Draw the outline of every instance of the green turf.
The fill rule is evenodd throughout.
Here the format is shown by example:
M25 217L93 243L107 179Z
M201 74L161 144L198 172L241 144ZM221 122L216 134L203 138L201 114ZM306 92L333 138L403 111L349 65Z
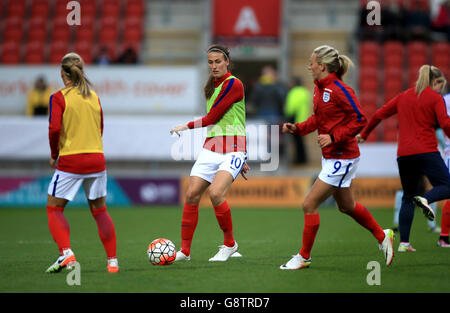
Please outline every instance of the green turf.
M121 270L119 274L107 274L106 269L106 255L97 234L96 224L87 209L67 208L65 214L71 226L71 244L81 268L81 286L70 286L65 282L68 269L56 274L46 274L44 270L55 261L58 252L47 227L46 209L0 209L0 292L147 292L158 293L211 292L282 293L301 292L450 292L450 250L436 247L438 235L428 232L425 218L417 211L412 231L411 240L417 250L417 253L396 253L392 266L387 268L375 240L369 232L362 228L349 217L332 208L323 208L320 212L321 224L312 253L312 264L310 268L298 271L280 271L279 266L287 261L300 247L303 216L300 210L288 209L236 209L232 210L235 237L238 241L243 258L233 258L226 262L211 263L207 260L216 253L218 245L222 244L222 235L211 209L200 209L199 221L191 252L191 261L165 266L153 266L147 259L146 248L153 239L160 237L171 239L178 247L180 243L181 208L134 207L130 208L108 208L116 226L118 245L118 254ZM366 267L369 261L378 261L381 266L381 286L369 286L365 280L370 271ZM384 229L392 225L392 210L371 210ZM398 237L394 247L398 248Z

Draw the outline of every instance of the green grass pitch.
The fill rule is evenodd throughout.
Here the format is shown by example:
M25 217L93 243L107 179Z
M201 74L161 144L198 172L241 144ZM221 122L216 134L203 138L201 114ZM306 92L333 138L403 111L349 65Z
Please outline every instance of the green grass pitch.
M340 213L334 208L320 208L321 223L312 253L312 264L310 268L297 271L281 271L278 267L297 253L301 243L301 232L303 225L303 215L300 209L252 209L238 208L232 209L235 237L239 244L243 258L232 258L227 262L212 263L207 260L216 253L223 237L211 208L200 208L199 220L191 251L191 261L178 263L167 266L154 266L148 261L146 253L147 246L153 239L164 237L173 241L178 249L180 242L181 207L154 207L108 208L116 226L120 274L109 274L106 270L106 256L98 235L95 222L87 208L69 207L64 211L71 228L71 244L81 268L81 285L69 286L66 282L66 277L70 270L64 270L57 274L48 274L44 271L54 262L58 254L58 250L49 233L45 208L0 208L0 292L84 292L207 293L240 293L379 292L415 292L450 292L450 249L439 248L435 245L439 235L428 231L425 219L420 212L416 212L410 240L416 249L416 253L396 253L391 267L385 267L383 257L376 241L369 232L361 227L349 217ZM380 262L380 285L368 285L366 279L371 270L366 267L370 261ZM383 228L390 228L392 221L392 210L372 209L372 213ZM397 232L394 247L396 252L399 241Z

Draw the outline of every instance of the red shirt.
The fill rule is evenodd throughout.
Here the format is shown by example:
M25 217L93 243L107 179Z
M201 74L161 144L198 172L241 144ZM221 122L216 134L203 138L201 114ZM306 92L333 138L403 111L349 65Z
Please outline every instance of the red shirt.
M61 91L54 93L50 98L49 111L49 141L51 153L51 156L54 160L58 158L57 169L65 172L77 174L84 174L104 171L106 168L104 154L102 153L84 153L59 156L59 145L63 115L66 108L66 100ZM103 135L103 114L101 110L101 131Z
M322 154L325 159L350 159L359 157L360 153L356 138L355 137L365 125L367 120L361 109L359 102L352 88L345 84L337 78L335 72L322 79L314 81L315 85L313 100L314 105L313 114L305 121L301 123L296 123L297 128L296 135L302 136L317 130L319 134L330 134L334 140L332 144L322 149Z
M214 88L216 88L223 82L221 89L216 101L210 110L207 115L195 121L191 121L186 125L191 129L196 127L206 127L215 124L230 108L235 103L241 101L244 97L244 88L242 82L236 78L228 92L227 87L229 86L230 80L224 82L232 74L228 72L218 80L214 80ZM222 136L220 137L212 137L206 139L203 147L209 150L222 153L241 151L246 151L246 136Z
M415 92L415 88L411 88L399 94L377 110L370 120L368 124L361 134L362 139L366 139L374 128L384 119L396 114L398 119L398 145L397 156L405 156L438 151L435 130L440 126L449 137L450 133L450 120L447 114L445 102L442 96L429 87L426 87L418 98Z

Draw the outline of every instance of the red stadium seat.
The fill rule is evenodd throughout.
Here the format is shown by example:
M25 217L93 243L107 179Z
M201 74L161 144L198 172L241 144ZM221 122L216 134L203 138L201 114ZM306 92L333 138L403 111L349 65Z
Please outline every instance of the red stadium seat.
M385 96L385 100L389 100L394 96L398 94L403 91L403 81L395 79L385 79L384 82L384 88Z
M390 80L396 80L402 82L404 81L404 74L403 70L397 67L385 67L384 72L384 79L385 81Z
M114 1L108 0L110 1L104 1L102 7L102 16L105 17L116 17L119 15L120 7L119 3L118 1Z
M370 54L378 56L380 55L380 52L381 48L379 43L375 41L363 41L359 43L359 56L360 58L365 55Z
M14 39L20 41L22 38L22 32L24 23L24 19L20 17L14 16L9 16L5 19L4 26L4 40L10 41L8 40Z
M127 16L144 16L145 9L144 11L144 5L143 1L139 0L127 0L126 7L126 11L125 11Z
M419 41L411 41L413 42L409 42L406 46L406 49L408 53L409 56L416 55L418 55L425 56L427 59L428 55L428 46L425 42Z
M425 57L427 56L416 54L418 55L412 55L409 57L408 58L408 67L419 67L425 64L429 64L428 59Z
M10 17L18 17L22 18L25 16L26 8L26 4L25 0L17 0L13 1L10 1L8 5L7 12L7 16Z
M35 54L40 54L38 53L44 54L44 50L45 46L43 42L41 41L30 41L26 43L26 54L30 54L28 53Z
M16 64L20 63L20 59L19 55L13 53L7 52L3 53L2 54L1 59L1 63L4 64Z
M118 36L118 32L117 28L104 28L100 30L100 43L106 43L117 42Z
M89 64L92 63L93 59L93 47L92 42L84 41L77 41L74 46L73 50L77 53L82 57L85 64Z
M71 29L68 25L64 25L66 26L55 28L53 29L52 38L53 41L70 41L71 37Z
M93 29L77 29L76 34L76 40L79 41L88 41L92 42L94 39L95 34Z
M37 28L46 29L47 27L47 20L44 18L40 16L35 16L30 18L28 25L28 29Z
M66 9L67 3L68 2L62 1L56 1L54 5L54 18L65 16L67 16L68 12L67 7Z
M404 47L402 43L398 41L388 41L383 44L383 62L385 66L390 67L401 68L403 67L404 59Z
M56 16L53 18L53 22L52 25L53 29L54 29L62 27L66 27L68 26L67 21L67 16L65 15L58 15L60 16ZM83 24L84 22L84 17L83 19Z
M374 54L362 54L364 55L360 55L359 62L360 62L360 66L366 67L370 67L377 68L379 64L379 59L378 55Z
M124 36L124 40L128 42L140 42L142 39L142 30L137 28L129 28L131 29L126 29L123 36Z
M383 52L386 54L398 54L403 55L404 51L404 47L402 43L399 41L386 41L383 45Z
M450 53L450 43L446 42L434 42L432 45L432 55L434 56L438 54L444 54L449 55Z
M444 70L450 66L450 55L441 54L434 57L433 57L432 61L432 65L433 65L441 69L442 70Z
M366 78L366 79L361 80L359 86L360 92L378 92L378 86L379 88L378 81L379 80L374 79L370 79Z
M143 18L138 16L125 16L125 20L124 25L125 23L125 28L143 28Z
M101 29L108 28L112 28L117 27L117 26L119 23L119 18L116 16L103 16L101 19Z
M378 70L374 68L364 68L364 67L360 69L359 74L359 89L361 93L367 93L365 92L374 93L378 92L379 85L378 82Z
M53 64L57 64L61 62L62 57L69 52L69 42L65 41L55 41L57 42L52 42L50 47L49 62Z
M449 72L450 68L450 43L444 42L436 42L432 44L432 64L437 67L441 69L444 73L445 74L450 74ZM447 77L447 79L450 79L450 77Z
M4 41L9 41L14 40L20 42L21 42L23 34L22 30L21 29L7 28L9 29L5 29L4 36Z
M28 40L31 41L45 41L47 36L47 32L45 28L30 28L28 34Z
M98 15L98 11L96 1L82 1L80 2L81 8L81 14L82 18L85 17L95 17Z
M49 15L49 8L50 10L49 2L47 1L38 1L34 0L32 3L31 8L31 16L39 16L45 18Z
M15 41L9 41L3 43L1 49L1 63L6 64L15 64L20 63L20 45Z

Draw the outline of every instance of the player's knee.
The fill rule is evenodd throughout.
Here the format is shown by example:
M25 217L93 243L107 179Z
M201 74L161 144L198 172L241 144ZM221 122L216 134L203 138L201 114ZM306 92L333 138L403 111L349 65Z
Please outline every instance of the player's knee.
M317 213L317 208L313 203L306 201L302 204L302 209L305 214L313 214Z
M225 200L225 195L223 191L217 188L211 188L209 191L209 196L213 204L216 205L223 203Z
M338 205L338 208L341 213L348 214L352 213L354 209L354 206L346 205Z
M197 204L200 202L201 194L201 193L195 190L189 189L188 189L186 193L186 195L185 202L191 204Z

